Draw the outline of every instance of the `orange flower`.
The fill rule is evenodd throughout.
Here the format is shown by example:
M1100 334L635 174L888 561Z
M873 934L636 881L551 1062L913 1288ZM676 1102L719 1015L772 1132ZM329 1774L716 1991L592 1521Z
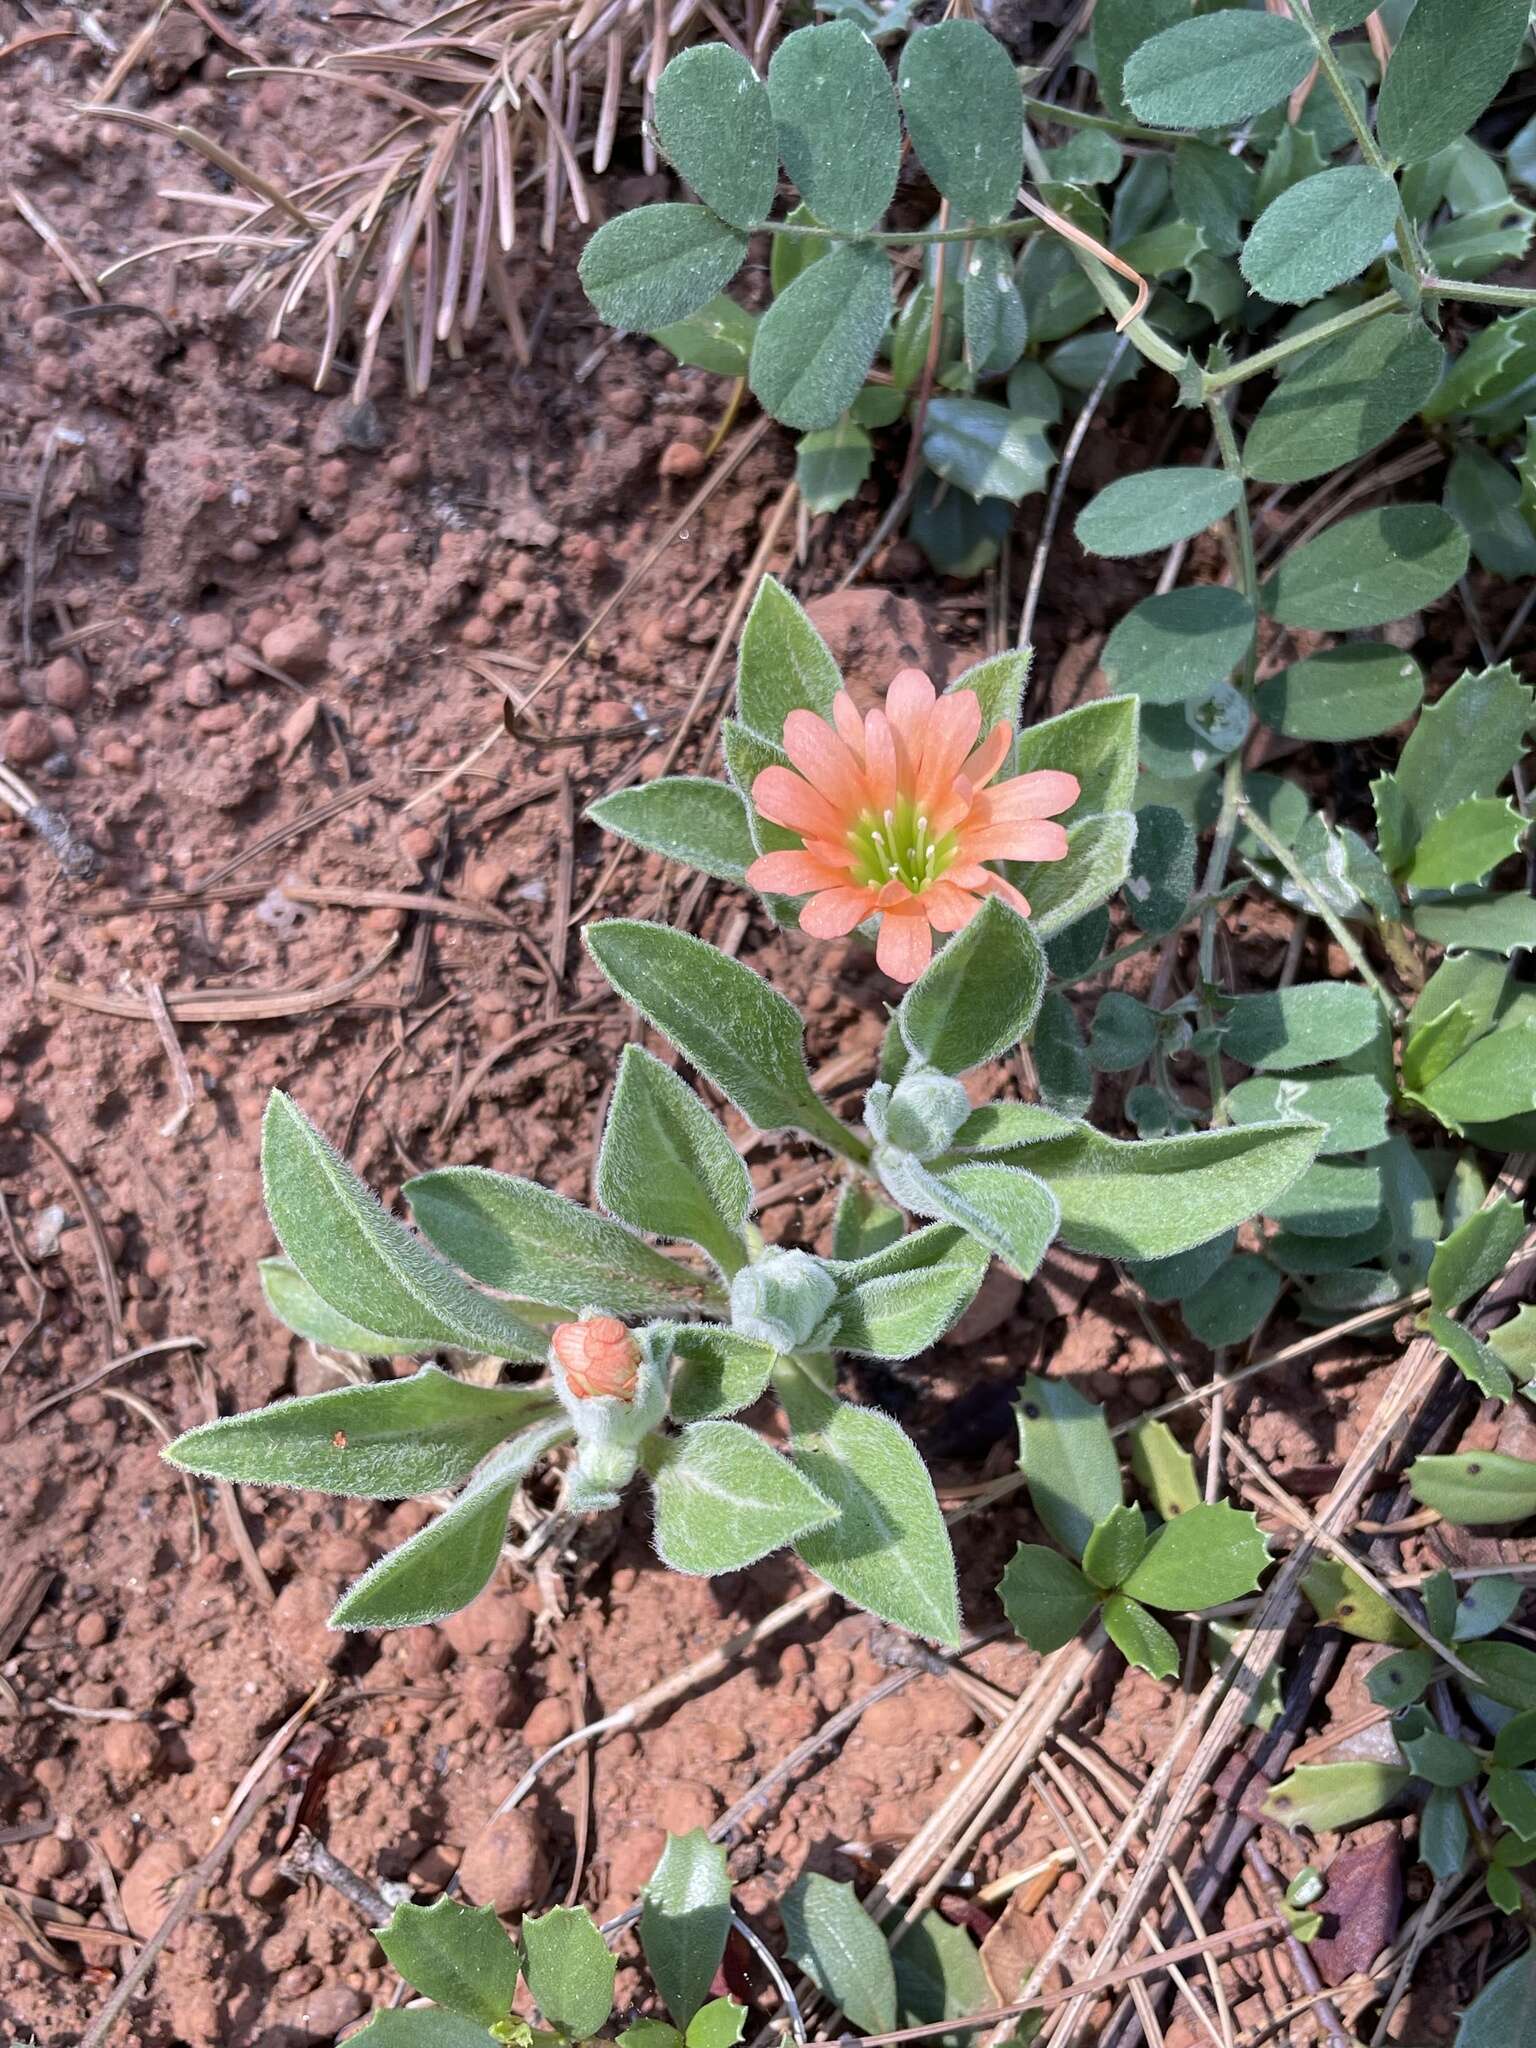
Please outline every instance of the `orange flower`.
M761 890L811 897L800 911L800 928L819 938L841 937L873 913L882 913L877 942L877 964L896 981L913 982L932 957L932 931L955 932L969 923L986 895L997 895L1023 916L1030 906L1016 888L983 863L994 860L1053 861L1067 853L1066 830L1049 820L1076 802L1081 786L1072 774L1047 770L1013 776L988 789L1011 749L1013 728L1001 721L978 746L982 714L977 694L965 688L939 697L927 675L905 668L890 682L884 707L861 717L846 691L834 699L832 724L801 708L786 719L782 744L794 768L768 767L753 780L752 799L764 817L801 835L802 849L771 852L751 863L745 879Z
M551 1334L551 1348L564 1371L567 1388L580 1400L606 1396L628 1403L635 1399L641 1350L624 1323L613 1317L599 1316L557 1326Z

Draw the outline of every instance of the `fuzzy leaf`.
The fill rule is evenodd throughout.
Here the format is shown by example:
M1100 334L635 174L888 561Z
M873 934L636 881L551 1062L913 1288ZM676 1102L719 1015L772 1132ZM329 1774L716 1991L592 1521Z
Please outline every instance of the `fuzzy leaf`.
M457 1484L502 1441L529 1422L551 1416L555 1405L546 1391L534 1388L484 1387L461 1381L429 1364L407 1379L349 1386L275 1404L265 1409L210 1422L185 1433L164 1454L178 1468L252 1485L296 1487L356 1498L399 1500Z
M1536 1017L1527 1017L1516 1023L1508 1024L1477 1040L1414 1093L1442 1123L1455 1130L1536 1110Z
M1012 213L1023 170L1023 102L1017 71L1007 49L975 20L953 19L915 31L903 45L898 70L901 101L913 147L935 188L950 202L956 218L987 223L1004 220Z
M1390 177L1363 164L1328 168L1285 189L1260 215L1241 251L1240 266L1251 287L1263 297L1280 304L1307 304L1358 276L1380 253L1392 230L1397 210L1397 191Z
M731 1930L731 1888L724 1847L711 1842L701 1828L682 1835L669 1834L661 1857L644 1890L639 1934L650 1975L678 2026L687 2028L706 2003Z
M577 272L588 297L604 323L625 331L651 333L685 319L720 294L740 268L748 253L748 237L702 206L678 203L648 205L619 214L598 228L582 250Z
M612 2012L616 1962L587 1910L556 1907L541 1916L523 1918L521 1932L526 1954L525 1973L530 1991L544 2019L576 2040L597 2033Z
M1306 77L1313 64L1313 47L1303 28L1288 17L1250 13L1240 9L1182 21L1152 36L1130 55L1123 72L1123 93L1136 120L1158 126L1192 129L1214 128L1244 121L1285 99Z
M1097 1591L1079 1568L1058 1551L1041 1545L1019 1544L1006 1569L998 1589L1005 1614L1018 1635L1040 1655L1048 1654L1073 1639L1096 1609Z
M669 776L613 793L590 806L586 815L604 829L651 851L722 880L741 882L755 854L742 800L729 784L698 776Z
M886 1170L886 1185L912 1212L956 1224L1024 1279L1032 1277L1058 1229L1059 1209L1049 1190L1031 1172L983 1159L932 1170L911 1159Z
M947 1074L958 1075L1012 1050L1029 1032L1038 1012L1046 971L1040 946L1026 921L997 898L987 898L970 924L947 943L903 997L892 1023L911 1054Z
M896 2020L896 1984L890 1953L881 1931L859 1902L852 1886L838 1883L818 1873L804 1873L787 1890L780 1905L788 1954L810 1976L824 1996L864 2033L892 2030Z
M783 424L803 431L834 427L862 389L891 312L891 264L882 246L846 243L799 275L761 317L754 338L749 374L750 387L766 412ZM797 33L821 34L818 28Z
M623 1048L598 1162L596 1192L605 1209L624 1222L664 1238L686 1240L701 1247L727 1275L735 1272L745 1259L742 1233L751 1205L751 1184L744 1163L718 1122L680 1078L644 1049L630 1042Z
M506 1534L507 1518L517 1488L543 1455L572 1433L563 1417L527 1430L490 1459L453 1503L404 1544L383 1556L346 1591L330 1618L330 1627L349 1630L417 1626L443 1619L465 1607L484 1589L495 1569Z
M488 2038L487 2030L476 2021L443 2010L422 2009L396 2011L386 2010L375 2013L367 2025L349 2039L366 2044L366 2048L484 2048Z
M905 1222L900 1210L885 1200L864 1182L848 1182L840 1194L834 1219L832 1257L839 1262L855 1262L875 1253L885 1251L901 1239L905 1230Z
M741 720L762 740L777 748L789 712L805 708L821 718L830 717L833 700L842 684L837 664L810 618L788 590L772 576L763 577L742 630L737 669L737 707Z
M818 222L850 234L874 228L894 196L902 145L897 99L884 63L866 35L851 20L843 19L795 31L780 43L769 66L768 89L778 130L778 148L787 172Z
M864 427L845 417L831 426L803 436L798 445L796 457L796 479L806 507L814 515L838 510L852 499L872 471L874 444Z
M1311 1162L1322 1136L1320 1127L1290 1124L1236 1128L1139 1142L1118 1141L1082 1125L1072 1137L1042 1143L1003 1157L1039 1175L1056 1196L1062 1211L1061 1239L1073 1248L1111 1257L1140 1260L1164 1258L1210 1239L1268 1207Z
M765 1391L777 1353L720 1326L698 1323L679 1325L674 1332L673 1349L676 1364L671 1393L671 1414L680 1422L702 1421L736 1412L751 1405Z
M1311 1121L1327 1127L1320 1148L1321 1156L1370 1150L1386 1142L1388 1095L1374 1075L1359 1073L1319 1073L1306 1077L1256 1076L1231 1088L1226 1099L1229 1118L1238 1125L1289 1120Z
M691 1424L678 1437L666 1439L666 1457L653 1475L656 1504L655 1544L659 1555L671 1569L694 1574L716 1574L739 1570L834 1518L836 1508L789 1461L770 1448L754 1431L730 1421L714 1420Z
M503 1292L554 1302L574 1310L595 1305L621 1317L677 1312L699 1301L705 1283L623 1227L538 1184L478 1167L453 1167L434 1170L407 1182L404 1191L421 1230L436 1247L472 1277Z
M854 1260L826 1262L839 1290L822 1335L828 1347L866 1357L908 1358L926 1349L943 1335L974 1297L989 1259L986 1248L963 1230L946 1222L899 1237L886 1247Z
M772 207L778 183L778 151L773 111L767 90L745 57L724 43L701 43L680 52L667 64L656 85L653 116L657 139L665 156L711 210L737 229L748 230L764 220Z
M313 1342L366 1357L387 1357L393 1355L396 1341L363 1328L331 1308L307 1282L290 1260L276 1256L258 1262L258 1273L265 1302L273 1314L293 1332Z
M582 938L614 988L665 1035L758 1129L799 1128L843 1150L847 1134L813 1092L805 1061L802 1022L794 1007L747 967L688 934L659 925L617 919L586 926Z
M916 1634L954 1645L960 1638L960 1622L953 1554L931 1481L915 1447L889 1415L837 1401L801 1374L787 1380L782 1390L792 1429L792 1455L799 1470L840 1509L837 1520L801 1538L794 1547L811 1570L860 1607Z
M1390 314L1378 318L1305 356L1263 402L1242 447L1244 468L1254 479L1272 483L1305 481L1333 470L1381 445L1423 406L1439 380L1445 359L1438 340L1416 317Z
M262 1124L262 1176L267 1210L282 1247L306 1281L330 1307L363 1328L389 1334L400 1353L450 1345L526 1362L544 1357L544 1335L468 1285L381 1206L349 1166L286 1095L273 1090Z
M1462 137L1487 108L1517 62L1529 17L1528 0L1420 0L1397 36L1378 99L1376 114L1377 135L1387 157L1397 163L1421 161Z

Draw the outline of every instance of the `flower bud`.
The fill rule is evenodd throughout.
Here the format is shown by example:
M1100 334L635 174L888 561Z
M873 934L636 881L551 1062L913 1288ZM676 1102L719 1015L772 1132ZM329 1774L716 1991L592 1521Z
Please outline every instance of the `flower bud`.
M877 1106L872 1102L866 1105L872 1128L884 1143L926 1162L948 1150L973 1108L962 1082L933 1068L917 1067L908 1072Z
M731 1328L739 1335L785 1354L809 1344L825 1320L837 1295L836 1282L818 1259L800 1250L768 1252L762 1259L739 1270L731 1285Z
M557 1326L551 1335L551 1349L562 1370L567 1389L578 1401L604 1396L629 1404L635 1397L642 1354L639 1344L620 1320L610 1316L596 1316L589 1319Z

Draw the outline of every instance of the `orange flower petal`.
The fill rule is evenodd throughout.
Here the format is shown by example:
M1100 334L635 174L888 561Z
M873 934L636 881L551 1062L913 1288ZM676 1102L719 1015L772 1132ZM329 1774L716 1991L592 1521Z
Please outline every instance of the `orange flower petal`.
M907 761L914 769L921 758L929 719L936 700L935 687L925 673L915 668L899 670L888 686L885 701L885 712Z
M930 923L938 931L952 932L964 929L981 908L981 897L957 886L945 876L930 884L923 894L922 901Z
M784 850L769 853L753 861L746 871L745 878L752 887L762 890L797 895L844 885L847 875L807 852Z
M835 840L844 832L844 821L837 811L802 778L791 770L776 765L765 769L755 778L752 788L753 802L764 817L791 830Z
M991 780L1006 759L1013 742L1013 728L1009 722L1004 721L996 725L963 765L961 772L974 788L980 788Z
M850 751L862 765L864 757L864 720L847 690L840 690L834 698L832 709L834 726Z
M932 953L932 930L919 902L914 900L913 909L903 912L890 910L882 919L877 938L876 956L878 967L894 980L905 983L915 981L928 964Z
M869 714L865 722L866 783L872 808L878 813L893 805L897 793L899 766L896 744L889 720L883 711L876 709Z
M973 691L965 690L939 698L930 716L918 778L919 801L929 805L949 793L978 735L981 717L980 705Z
M815 895L799 910L800 929L815 938L832 939L844 936L865 918L874 907L875 890L866 888L836 887Z
M998 824L967 832L964 843L966 854L977 860L1010 859L1047 862L1062 859L1068 851L1067 833L1059 824L1042 820Z
M906 884L898 879L892 879L879 887L875 900L877 908L886 909L901 905L909 900L911 893Z
M1028 917L1030 913L1030 903L1017 888L1002 877L988 870L983 870L983 881L977 885L977 894L997 896L1022 917Z
M972 808L978 822L990 823L1013 822L1052 817L1072 807L1082 793L1077 777L1061 771L1041 770L1010 778L979 794Z
M835 730L812 712L798 708L788 714L783 731L783 747L794 766L826 801L844 814L856 810L864 802L864 781L861 766Z

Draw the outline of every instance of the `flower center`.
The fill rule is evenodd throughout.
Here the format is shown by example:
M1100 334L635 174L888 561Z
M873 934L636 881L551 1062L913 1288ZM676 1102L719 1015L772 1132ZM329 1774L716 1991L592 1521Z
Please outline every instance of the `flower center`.
M867 809L847 834L847 843L854 858L854 873L859 885L879 887L896 880L914 895L919 895L951 865L957 850L956 835L952 832L935 839L927 816L910 797L902 796L882 814Z

